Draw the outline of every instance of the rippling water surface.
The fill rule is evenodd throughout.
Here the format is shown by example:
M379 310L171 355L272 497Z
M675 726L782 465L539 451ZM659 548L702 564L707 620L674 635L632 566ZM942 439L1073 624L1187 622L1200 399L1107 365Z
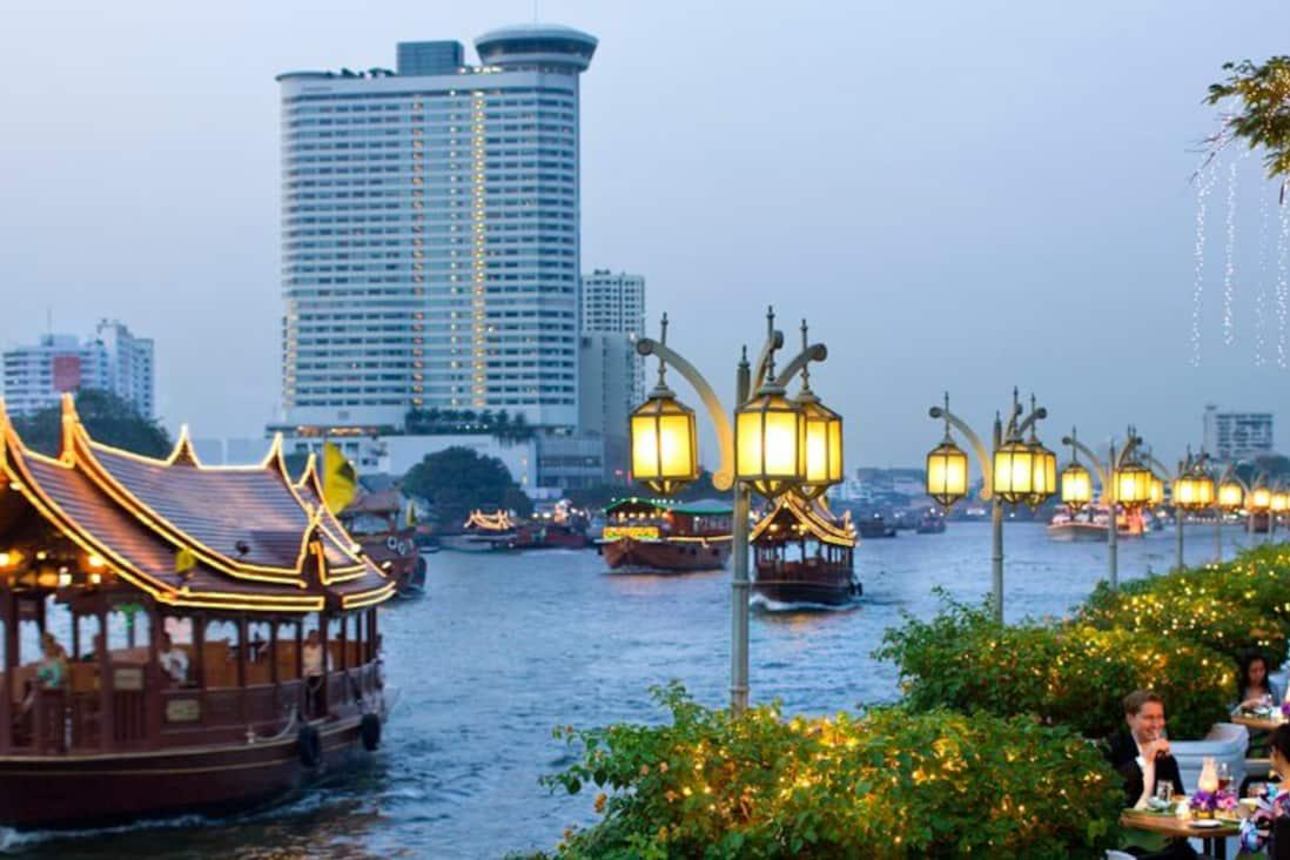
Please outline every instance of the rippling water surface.
M595 552L543 551L511 555L431 555L428 594L422 602L394 604L383 616L388 682L403 692L380 755L364 770L345 774L271 809L227 819L191 819L66 835L0 833L0 847L25 856L92 857L489 857L554 846L567 824L591 821L590 796L554 796L538 785L538 777L567 765L563 743L550 737L556 724L591 726L617 720L656 721L662 716L648 698L647 687L677 677L706 704L724 704L729 672L729 573L667 577L607 575ZM976 602L989 590L989 527L984 524L952 524L946 534L866 541L858 550L857 565L866 595L852 610L817 613L757 613L751 627L751 683L754 702L780 697L787 712L821 713L895 697L895 671L869 658L886 627L899 623L903 610L925 618L937 610L932 588L942 586L959 599ZM1005 587L1007 618L1063 612L1086 595L1106 572L1104 544L1050 543L1040 526L1018 523L1007 527ZM1121 576L1126 579L1169 568L1174 559L1174 535L1168 531L1120 544ZM1187 561L1201 563L1215 554L1212 527L1189 528ZM1246 537L1227 528L1228 553Z

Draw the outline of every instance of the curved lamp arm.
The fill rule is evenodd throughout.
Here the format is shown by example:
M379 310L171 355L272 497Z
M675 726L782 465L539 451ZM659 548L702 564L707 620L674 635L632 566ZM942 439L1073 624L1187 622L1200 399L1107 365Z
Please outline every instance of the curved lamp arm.
M755 364L750 391L754 393L760 389L766 381L767 372L774 352L782 348L784 343L784 337L782 331L775 329L768 336Z
M1046 408L1042 407L1038 407L1031 412L1021 423L1017 425L1014 432L1016 436L1022 436L1029 427L1039 420L1046 419L1048 414ZM1016 414L1020 415L1020 411Z
M786 388L794 376L798 373L811 361L822 362L826 360L828 354L827 347L821 343L817 343L803 350L786 365L783 371L778 374L774 381L776 386Z
M1071 446L1090 460L1105 494L1110 484L1110 478L1106 465L1094 451L1085 444L1070 436L1062 437L1062 444Z
M934 419L943 419L960 432L968 441L979 461L984 480L984 486L981 496L983 500L990 500L993 495L993 459L981 440L965 422L960 419L947 409L939 406L929 408L929 416Z
M669 347L650 338L640 338L636 345L637 352L643 356L654 355L671 365L682 377L686 379L698 394L707 410L715 431L720 449L720 465L713 473L712 481L715 489L723 492L730 489L734 482L734 452L733 435L728 414L710 385L694 366Z

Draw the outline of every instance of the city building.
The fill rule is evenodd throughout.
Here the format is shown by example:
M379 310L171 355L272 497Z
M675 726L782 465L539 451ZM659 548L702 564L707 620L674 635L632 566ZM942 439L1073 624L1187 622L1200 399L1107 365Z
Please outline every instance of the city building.
M637 392L636 381L641 358L635 349L635 339L623 333L583 333L580 342L580 430L583 435L602 438L602 456L605 469L604 480L611 483L626 482L628 470L628 418L633 409L644 400L644 394Z
M645 280L643 276L621 272L616 274L606 270L595 270L591 275L582 275L582 333L587 334L623 334L633 343L645 335ZM645 358L635 353L633 346L630 390L627 395L633 406L645 400Z
M475 40L480 65L466 65L462 44L453 41L399 43L396 69L287 72L280 75L282 135L283 398L286 424L297 427L400 427L409 408L504 410L544 429L578 426L579 296L579 76L590 64L598 40L570 27L533 24L495 30Z
M58 405L60 394L88 389L109 391L132 404L142 416L155 418L154 344L152 339L134 337L123 323L113 320L101 320L96 327L95 334L82 340L71 334L43 334L35 345L18 347L4 352L4 390L6 409L14 415L29 414Z
M1223 463L1250 459L1274 452L1273 413L1255 413L1219 412L1216 406L1207 404L1204 417L1204 448Z

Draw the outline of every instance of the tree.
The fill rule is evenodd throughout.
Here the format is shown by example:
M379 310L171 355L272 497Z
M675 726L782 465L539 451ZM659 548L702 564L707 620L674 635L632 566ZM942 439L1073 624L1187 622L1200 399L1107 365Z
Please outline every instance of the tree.
M1259 66L1248 59L1239 63L1229 62L1221 67L1230 73L1225 81L1210 85L1206 101L1211 105L1217 105L1230 99L1237 100L1235 112L1225 115L1221 131L1209 139L1211 158L1232 139L1242 139L1252 148L1262 147L1265 152L1264 162L1270 178L1281 178L1281 203L1285 203L1287 184L1290 180L1290 56L1273 56Z
M99 442L147 456L164 457L172 450L173 444L167 432L154 420L140 415L131 403L110 392L99 390L86 389L76 393L75 404L82 423L92 438ZM61 444L61 407L56 405L27 416L15 416L12 420L13 426L26 445L41 453L56 455Z
M494 457L482 456L472 449L461 447L451 447L428 456L408 471L403 481L404 494L424 498L434 506L441 524L448 525L462 522L472 509L510 509L523 516L531 513L533 504L514 481L502 461Z

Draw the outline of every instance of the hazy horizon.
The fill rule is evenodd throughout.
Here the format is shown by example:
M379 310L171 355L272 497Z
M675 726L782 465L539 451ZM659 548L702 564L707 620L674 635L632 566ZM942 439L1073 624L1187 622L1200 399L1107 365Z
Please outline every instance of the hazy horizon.
M1256 158L1221 157L1207 201L1202 292L1195 304L1198 141L1215 129L1218 115L1201 101L1225 61L1284 53L1290 6L1266 1L1216 9L1198 2L1095 3L1064 10L1004 4L740 4L739 8L666 2L636 6L547 0L540 18L592 32L601 44L582 82L582 266L644 274L652 335L663 309L673 322L668 336L728 397L740 344L759 345L767 303L774 303L793 345L802 315L832 355L812 376L817 393L846 417L848 465L916 465L941 434L926 412L948 388L954 408L984 433L1015 385L1036 392L1051 414L1040 435L1052 449L1073 424L1094 444L1134 422L1166 463L1200 440L1203 405L1277 413L1280 448L1290 447L1279 396L1286 382L1286 293L1275 251L1282 212ZM85 336L99 317L115 317L156 342L158 411L172 431L185 420L197 437L258 436L279 409L279 131L277 73L291 69L393 66L396 41L455 38L467 44L487 29L533 18L533 4L516 0L436 7L392 1L375 13L339 3L98 4L55 2L7 4L0 33L0 91L9 121L0 145L0 279L9 302L0 324L0 348L30 343L48 329ZM1235 210L1228 208L1228 164L1236 164Z

